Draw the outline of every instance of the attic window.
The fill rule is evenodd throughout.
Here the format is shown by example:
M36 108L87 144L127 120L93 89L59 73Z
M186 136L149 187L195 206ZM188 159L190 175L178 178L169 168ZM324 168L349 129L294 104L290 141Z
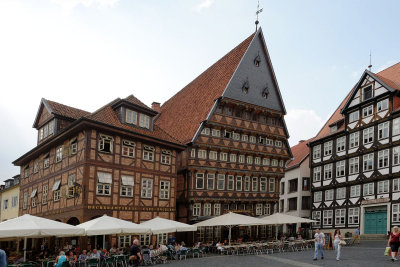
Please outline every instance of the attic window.
M254 60L254 65L257 67L259 67L261 62L261 59L259 55L257 55Z
M249 90L249 82L246 80L243 85L242 88L243 93L247 94Z
M363 101L370 99L373 97L372 85L368 85L370 86L365 87L362 89L363 97Z
M266 86L262 93L262 97L266 99L268 98L269 92L268 86Z

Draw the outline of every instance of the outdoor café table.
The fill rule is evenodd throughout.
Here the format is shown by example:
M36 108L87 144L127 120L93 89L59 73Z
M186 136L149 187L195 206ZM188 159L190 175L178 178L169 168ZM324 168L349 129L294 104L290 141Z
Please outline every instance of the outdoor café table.
M346 242L346 246L350 246L354 244L350 241L354 240L351 238L344 238L342 239Z

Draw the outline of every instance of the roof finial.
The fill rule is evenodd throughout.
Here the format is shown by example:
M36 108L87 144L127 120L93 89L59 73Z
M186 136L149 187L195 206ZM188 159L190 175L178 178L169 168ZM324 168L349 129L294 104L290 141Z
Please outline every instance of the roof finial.
M259 13L260 13L264 10L261 8L260 10L259 5L259 0L258 2L256 14L256 19L255 23L256 27L256 31L257 33L259 21L258 18Z
M371 49L370 52L370 56L369 54L370 59L370 63L368 67L369 69L370 72L372 68L372 61L371 57L372 59L371 54Z

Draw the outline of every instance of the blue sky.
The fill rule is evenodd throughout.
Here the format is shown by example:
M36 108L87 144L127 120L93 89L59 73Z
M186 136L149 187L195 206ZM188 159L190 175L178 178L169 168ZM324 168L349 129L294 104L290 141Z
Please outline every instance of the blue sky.
M133 94L149 105L154 101L164 102L203 71L253 32L257 0L184 0L179 1L83 0L0 0L0 86L2 93L0 100L0 122L3 127L0 135L3 148L0 152L0 179L6 179L17 173L18 169L11 165L12 161L36 145L36 131L32 127L39 103L42 97L86 110L93 111L113 99ZM378 71L400 61L400 41L398 12L400 8L400 1L367 1L363 0L329 1L273 1L261 0L260 5L264 9L259 18L288 113L287 119L292 145L315 134L356 82L369 63L369 53L372 49L373 71Z

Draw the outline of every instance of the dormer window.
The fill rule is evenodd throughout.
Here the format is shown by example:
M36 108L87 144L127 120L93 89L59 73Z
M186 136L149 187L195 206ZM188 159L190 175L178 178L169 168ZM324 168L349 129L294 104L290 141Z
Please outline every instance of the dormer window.
M368 86L363 88L362 91L363 101L365 101L372 98L373 96L372 84Z
M243 85L242 88L242 92L246 94L248 93L249 89L249 82L246 80Z
M126 109L125 119L126 123L132 124L136 125L137 123L137 112L133 111L129 109Z
M40 141L54 134L54 120L52 120L46 124L39 129L39 141Z
M334 125L330 126L330 132L332 133L337 131L337 125Z
M149 116L144 114L140 114L139 117L139 125L140 127L150 129L150 118Z
M114 141L112 137L111 136L103 135L101 134L99 137L98 149L100 152L107 153L112 153L113 151L113 141Z

